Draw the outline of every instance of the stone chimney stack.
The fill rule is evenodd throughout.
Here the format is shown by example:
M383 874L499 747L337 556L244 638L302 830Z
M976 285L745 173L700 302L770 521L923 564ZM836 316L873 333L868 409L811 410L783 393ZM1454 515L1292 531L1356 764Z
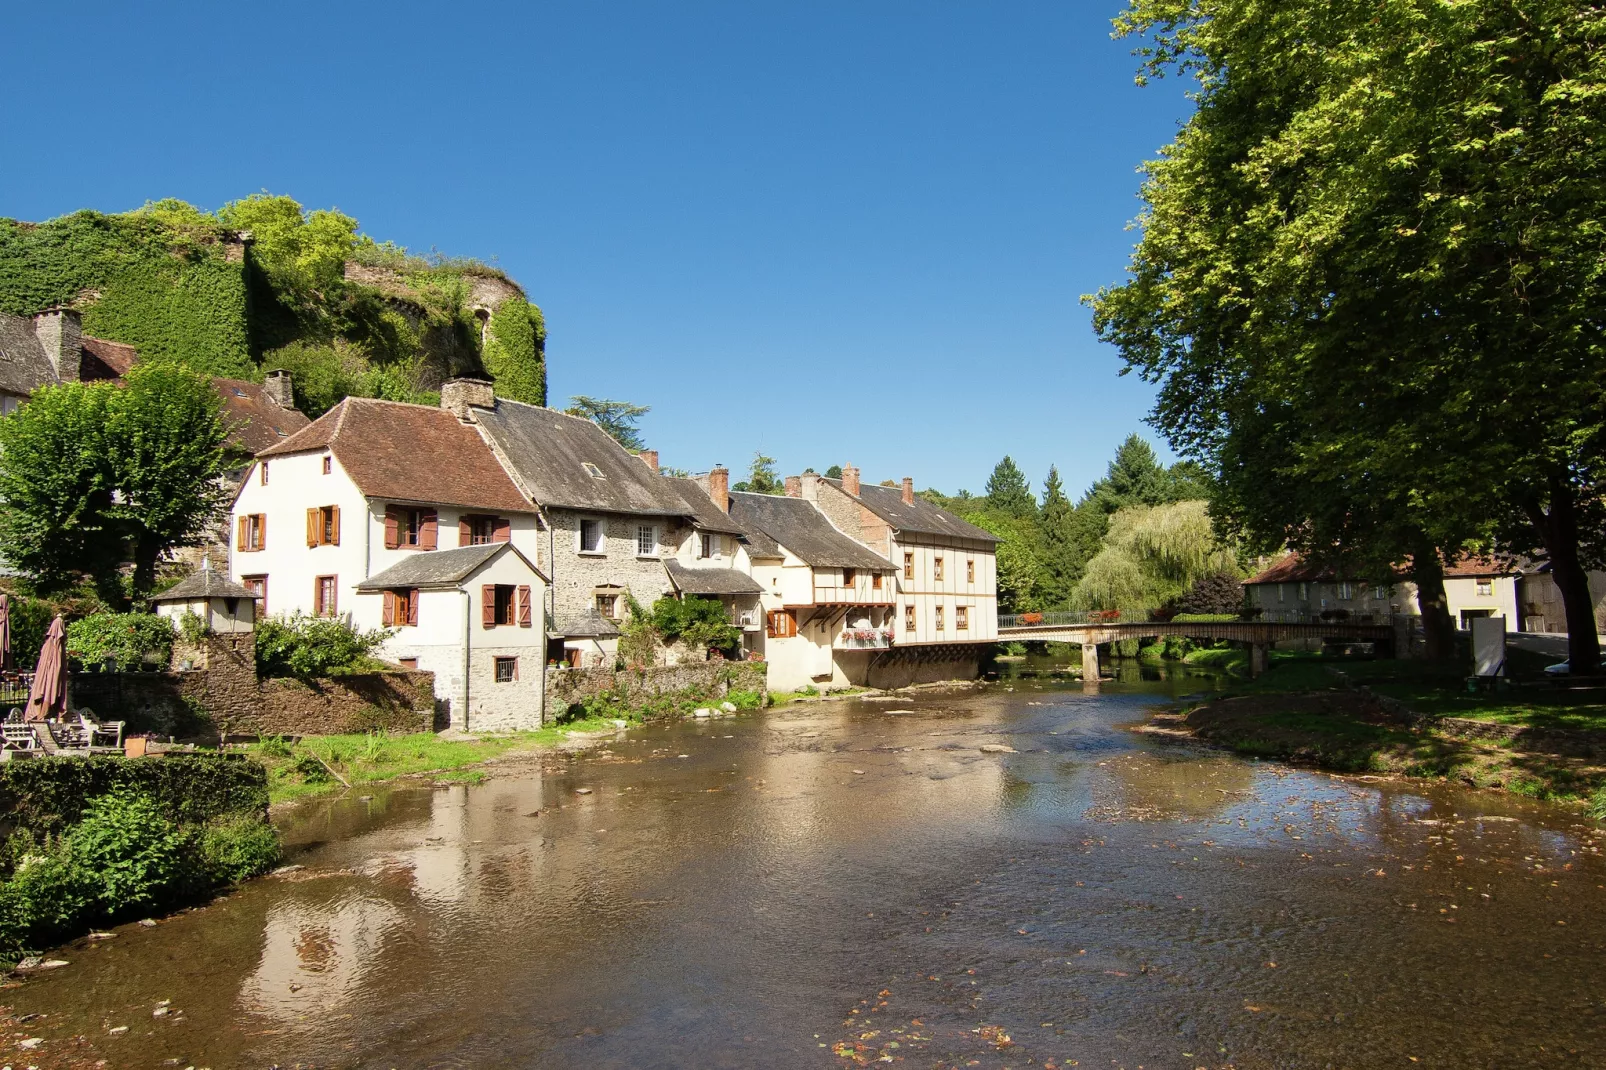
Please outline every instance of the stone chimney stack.
M912 477L904 477L902 481L902 499L905 504L914 504L915 498L913 482Z
M473 406L490 409L495 407L495 397L492 383L482 380L465 378L447 380L441 387L441 407L450 411L465 423L470 419L469 408Z
M722 465L717 465L709 472L709 494L717 508L723 513L728 513L730 505L729 478L728 469Z
M818 501L818 487L820 476L812 472L805 472L799 477L800 483L800 497L805 500Z
M659 454L657 450L644 449L638 452L638 456L655 474L659 472Z
M293 378L290 372L285 370L276 370L268 373L265 379L263 388L265 395L282 408L290 409L294 408L293 389Z
M851 465L844 465L841 482L843 490L856 497L860 494L860 470Z
M802 494L802 476L787 476L785 479L785 493L787 497L796 498L801 498Z
M82 354L82 333L80 313L75 309L58 307L33 316L35 334L52 366L58 382L74 382L79 380Z

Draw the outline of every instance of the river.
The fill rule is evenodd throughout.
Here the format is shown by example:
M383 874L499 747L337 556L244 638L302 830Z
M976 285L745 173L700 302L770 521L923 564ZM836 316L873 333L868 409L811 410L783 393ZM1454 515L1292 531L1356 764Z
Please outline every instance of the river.
M1606 876L1596 828L1574 814L1498 794L1333 776L1150 739L1124 729L1158 700L1215 686L1210 676L1132 671L1095 696L1045 677L1018 677L971 690L813 704L629 731L598 750L471 786L406 786L304 805L280 818L297 872L256 881L214 905L63 951L70 964L1 994L45 1045L11 1065L143 1067L827 1067L890 1062L915 1067L1498 1067L1606 1065Z

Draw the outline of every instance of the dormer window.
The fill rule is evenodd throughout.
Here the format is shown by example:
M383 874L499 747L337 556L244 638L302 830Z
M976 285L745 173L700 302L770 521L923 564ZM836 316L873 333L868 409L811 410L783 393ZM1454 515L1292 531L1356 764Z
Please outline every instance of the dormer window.
M231 389L235 396L243 398L247 396L242 389L236 387Z
M594 478L601 479L606 478L598 466L591 462L582 462L582 466L588 474Z

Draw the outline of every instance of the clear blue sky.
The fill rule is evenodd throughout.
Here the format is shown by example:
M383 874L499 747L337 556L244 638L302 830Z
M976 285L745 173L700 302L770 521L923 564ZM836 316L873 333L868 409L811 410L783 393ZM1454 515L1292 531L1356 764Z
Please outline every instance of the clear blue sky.
M1037 487L1054 462L1074 494L1099 475L1120 438L1139 428L1152 394L1094 340L1079 295L1122 277L1137 211L1135 166L1171 138L1188 105L1177 83L1135 88L1129 45L1108 38L1120 2L664 2L418 4L8 4L8 56L0 86L12 132L0 182L0 215L41 220L83 207L119 212L168 195L208 207L263 189L353 214L376 239L494 260L524 285L548 317L551 399L559 405L576 392L652 405L643 430L668 465L741 469L760 448L788 472L852 462L871 480L913 475L918 485L979 490L997 458L1010 452Z

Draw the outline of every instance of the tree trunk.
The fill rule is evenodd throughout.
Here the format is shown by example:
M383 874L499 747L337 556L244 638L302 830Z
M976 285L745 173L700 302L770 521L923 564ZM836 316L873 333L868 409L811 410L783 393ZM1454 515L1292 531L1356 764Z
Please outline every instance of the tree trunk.
M1553 477L1550 482L1550 500L1548 510L1535 498L1524 502L1524 509L1537 530L1551 566L1551 575L1563 599L1568 635L1568 661L1574 673L1595 673L1600 665L1600 647L1587 571L1583 566L1579 550L1578 514L1573 489L1567 481Z
M155 585L156 571L162 551L151 538L140 536L133 540L133 567L131 581L131 595L136 604L148 596Z
M1444 567L1438 547L1426 547L1412 555L1411 566L1412 578L1417 588L1417 597L1424 635L1425 655L1428 660L1442 661L1451 659L1455 652L1456 629L1449 613L1444 583Z

